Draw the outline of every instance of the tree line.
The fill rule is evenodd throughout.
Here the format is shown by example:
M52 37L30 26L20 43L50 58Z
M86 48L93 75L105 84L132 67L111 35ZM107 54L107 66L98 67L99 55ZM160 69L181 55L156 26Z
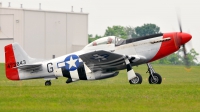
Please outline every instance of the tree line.
M160 31L160 27L159 27L155 24L148 23L141 26L134 27L130 26L126 26L126 27L118 25L118 26L107 27L107 28L103 36L97 35L94 36L91 34L88 35L88 41L89 43L93 41L102 37L111 36L115 36L126 39L129 38L140 38L140 37L149 35L154 34L161 33ZM153 62L153 63L158 64L168 64L179 65L183 65L184 63L184 57L182 53L182 49L180 49L180 50L170 55L159 60ZM200 64L197 59L198 54L193 47L188 53L187 55L189 60L190 65L200 65Z
M93 41L102 37L111 36L115 36L126 39L129 38L135 38L148 35L160 33L160 27L159 27L154 24L145 24L142 26L133 27L131 26L124 27L122 26L117 26L107 27L107 28L104 35L103 36L97 35L94 36L91 34L88 35L88 41L89 43Z

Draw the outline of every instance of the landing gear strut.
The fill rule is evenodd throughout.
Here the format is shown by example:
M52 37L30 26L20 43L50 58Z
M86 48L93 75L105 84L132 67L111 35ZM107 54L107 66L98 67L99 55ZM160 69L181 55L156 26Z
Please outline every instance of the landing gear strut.
M162 77L157 73L155 71L150 63L147 63L148 71L146 72L149 72L149 76L150 75L148 80L149 82L149 84L161 84L162 82Z
M130 84L141 84L142 82L142 78L140 74L134 72L131 65L129 60L128 57L129 56L125 56L124 58L125 60L127 71L128 80Z
M45 82L45 86L51 86L51 82L52 81L48 80Z

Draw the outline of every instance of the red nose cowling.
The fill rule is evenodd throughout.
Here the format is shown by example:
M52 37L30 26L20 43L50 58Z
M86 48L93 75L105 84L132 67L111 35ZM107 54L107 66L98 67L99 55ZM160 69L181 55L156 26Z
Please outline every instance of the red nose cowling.
M180 35L181 41L181 45L185 44L186 43L190 40L191 40L192 36L190 34L186 33L181 33Z
M171 33L165 33L163 34L163 38L171 38L171 40L162 42L162 43L158 52L157 53L149 62L159 59L172 53L177 51L178 49L179 51L180 46L184 45L185 44L190 40L191 40L192 36L190 34L181 32L175 32Z

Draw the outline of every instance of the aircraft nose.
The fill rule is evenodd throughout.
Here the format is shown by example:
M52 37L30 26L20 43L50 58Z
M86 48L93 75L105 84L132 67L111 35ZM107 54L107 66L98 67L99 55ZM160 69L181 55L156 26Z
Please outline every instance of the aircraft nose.
M190 34L186 33L181 33L181 45L182 45L186 43L190 40L191 40L192 36Z

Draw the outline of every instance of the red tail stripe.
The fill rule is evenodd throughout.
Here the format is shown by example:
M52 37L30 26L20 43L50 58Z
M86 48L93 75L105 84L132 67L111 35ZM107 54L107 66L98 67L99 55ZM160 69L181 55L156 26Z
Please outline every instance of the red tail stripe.
M5 65L6 77L11 80L19 80L19 76L17 68L13 68L16 67L16 62L14 53L12 44L5 46Z

